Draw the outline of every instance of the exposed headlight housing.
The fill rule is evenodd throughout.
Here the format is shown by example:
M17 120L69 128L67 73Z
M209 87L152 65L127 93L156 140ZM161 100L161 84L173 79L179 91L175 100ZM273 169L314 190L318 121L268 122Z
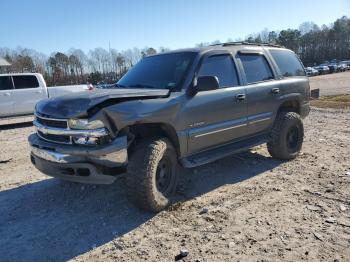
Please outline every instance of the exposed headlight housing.
M73 137L73 141L75 144L86 145L96 145L100 143L100 138L94 137Z
M69 127L72 129L77 129L81 130L94 129L104 128L104 126L103 122L99 120L95 120L90 122L86 119L69 119L68 122Z
M74 144L82 145L86 145L90 146L95 145L103 145L108 143L111 142L111 138L108 136L99 137L91 136L80 136L76 137L72 137L72 142L73 140Z

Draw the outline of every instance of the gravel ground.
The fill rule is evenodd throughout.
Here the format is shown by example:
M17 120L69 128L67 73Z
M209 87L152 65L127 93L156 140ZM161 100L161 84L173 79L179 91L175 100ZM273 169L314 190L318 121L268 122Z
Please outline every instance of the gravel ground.
M178 203L157 215L140 211L126 200L122 178L110 186L94 186L70 183L47 177L36 170L30 163L27 136L34 130L30 124L9 125L0 127L0 211L0 261L94 260L133 261L172 261L181 259L180 250L185 256L182 261L283 260L291 261L300 260L348 261L350 254L350 160L350 110L314 109L305 121L306 136L302 153L295 161L283 162L274 160L268 155L265 145L255 148L249 152L226 158L200 168L181 171L181 181L177 193ZM322 95L330 95L350 93L350 72L310 78L311 88L320 88Z
M226 158L199 168L181 171L181 180L177 195L179 202L167 210L155 215L141 211L129 203L125 197L122 179L109 186L94 186L70 183L47 177L36 170L30 163L28 146L26 140L29 133L33 132L33 127L27 124L3 127L0 131L0 255L0 261L58 261L71 259L80 261L91 260L110 261L173 261L180 258L180 250L189 251L183 261L232 261L236 260L271 261L279 260L294 261L306 260L349 261L350 253L350 114L350 110L313 109L305 122L306 135L302 153L296 160L288 162L273 160L268 154L265 146L260 146L248 152Z
M336 73L312 77L308 78L310 79L310 85L311 89L314 89L319 88L320 90L320 95L322 96L337 95L346 94L350 94L350 71L345 72L341 73Z

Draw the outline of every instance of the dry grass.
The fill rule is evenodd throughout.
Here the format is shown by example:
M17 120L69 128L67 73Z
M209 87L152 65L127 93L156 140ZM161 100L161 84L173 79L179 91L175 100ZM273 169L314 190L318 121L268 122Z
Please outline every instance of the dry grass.
M313 100L310 102L311 106L322 108L330 108L343 109L350 108L350 95L335 95L333 96L324 96L317 100Z

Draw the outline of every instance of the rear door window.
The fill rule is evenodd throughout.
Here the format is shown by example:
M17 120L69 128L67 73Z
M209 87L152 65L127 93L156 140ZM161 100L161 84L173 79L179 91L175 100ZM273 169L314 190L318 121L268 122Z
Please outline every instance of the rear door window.
M239 54L239 57L242 63L245 73L248 84L264 81L266 81L274 78L271 68L266 59L265 56L258 54Z
M284 50L270 50L270 53L275 61L281 72L284 77L301 76L305 76L305 72L302 65L300 61L294 53L290 51Z
M1 76L0 79L0 91L3 90L9 90L13 89L13 85L12 80L10 76Z
M15 89L22 89L31 88L35 88L39 87L39 85L38 81L36 77L32 75L25 75L21 76L13 76L13 78Z
M204 59L202 63L201 67L198 73L198 76L216 76L219 81L219 87L222 88L229 87L233 87L239 85L237 73L232 57L229 55L214 55L216 56L211 56Z

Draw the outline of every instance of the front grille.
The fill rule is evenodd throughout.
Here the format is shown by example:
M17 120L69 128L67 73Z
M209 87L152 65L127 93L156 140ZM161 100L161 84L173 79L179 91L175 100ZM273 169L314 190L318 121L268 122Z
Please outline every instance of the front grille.
M50 116L40 114L36 112L35 115L35 119L39 124L48 128L66 129L70 129L68 127L68 123L66 119L60 119L50 118ZM52 142L64 144L71 144L71 137L67 135L62 135L50 134L44 133L38 130L37 131L38 135L43 139Z
M69 144L71 143L71 139L70 136L63 135L45 134L39 131L37 131L39 136L45 140L47 140L53 142L60 143Z
M57 128L66 128L68 127L67 120L56 120L44 118L42 118L39 116L37 116L36 119L37 122L45 126Z
M34 125L36 126L37 134L41 139L51 142L62 144L73 144L73 143L90 145L95 144L99 144L102 142L109 142L108 130L104 128L91 130L80 130L70 129L68 123L68 119L62 119L52 118L47 115L40 114L36 111L35 116ZM83 137L93 137L92 140L88 140L84 141L80 140L75 140Z

